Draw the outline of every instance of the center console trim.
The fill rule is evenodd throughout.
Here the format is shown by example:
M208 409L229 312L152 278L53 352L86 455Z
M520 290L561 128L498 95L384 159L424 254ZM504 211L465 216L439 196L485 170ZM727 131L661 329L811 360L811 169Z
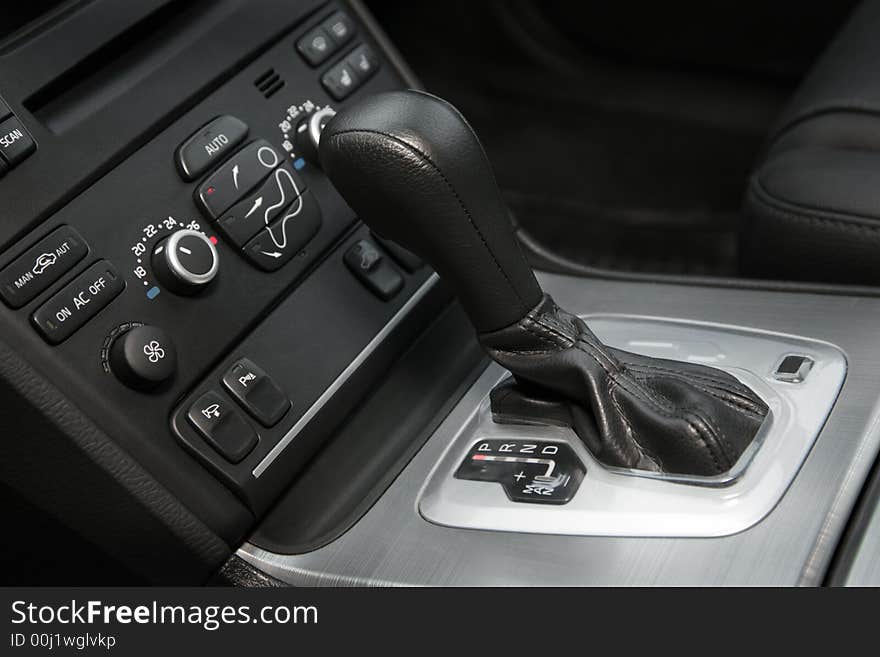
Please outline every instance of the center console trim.
M484 397L464 423L448 437L449 445L419 496L418 507L423 518L439 525L474 529L568 535L687 537L714 537L735 534L759 522L776 505L796 475L825 422L845 380L847 365L843 352L829 343L731 326L628 315L591 315L583 318L601 341L613 347L657 358L670 358L720 367L756 392L771 409L753 442L729 472L711 477L677 475L605 467L591 454L570 427L495 423L492 417L488 394L508 374L500 366L492 364L472 389ZM488 440L503 441L511 446L550 442L567 444L586 466L586 474L570 502L552 507L509 500L498 483L466 480L453 476L475 443ZM782 353L808 354L815 366L801 383L782 382L772 375Z
M407 315L412 308L419 303L440 279L436 273L430 276L412 295L408 300L340 374L293 426L278 442L268 454L259 462L252 472L254 477L258 478L263 474L305 427L320 411L338 391Z
M540 284L561 305L596 314L639 314L753 327L774 333L807 335L839 346L847 357L847 379L818 439L782 499L758 524L736 534L714 538L563 536L451 528L428 523L417 511L418 494L448 444L431 438L368 512L344 534L320 548L300 553L280 545L265 550L254 541L245 543L236 553L263 571L291 585L546 585L821 585L852 510L880 447L880 381L875 374L880 366L875 327L880 321L880 301L868 297L790 293L740 289L602 280L539 273ZM463 412L471 412L483 396L468 392L438 429L441 433L461 424Z

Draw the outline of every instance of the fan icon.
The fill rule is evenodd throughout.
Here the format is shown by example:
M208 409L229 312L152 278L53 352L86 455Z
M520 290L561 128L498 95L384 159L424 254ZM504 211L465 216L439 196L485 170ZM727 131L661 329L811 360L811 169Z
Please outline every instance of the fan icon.
M163 349L158 341L154 340L144 346L143 351L151 363L156 363L165 357L165 350Z

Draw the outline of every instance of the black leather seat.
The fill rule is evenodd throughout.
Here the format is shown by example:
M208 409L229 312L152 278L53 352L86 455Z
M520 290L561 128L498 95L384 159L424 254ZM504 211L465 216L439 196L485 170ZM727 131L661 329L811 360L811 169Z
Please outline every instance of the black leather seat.
M880 0L869 0L860 5L807 78L772 131L766 151L749 182L745 204L746 218L742 238L742 267L747 274L767 277L871 285L880 284Z

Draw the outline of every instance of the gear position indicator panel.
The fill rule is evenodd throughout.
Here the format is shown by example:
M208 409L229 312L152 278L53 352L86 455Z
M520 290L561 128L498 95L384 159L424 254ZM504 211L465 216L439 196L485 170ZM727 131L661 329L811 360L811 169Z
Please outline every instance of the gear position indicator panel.
M585 467L567 444L554 442L513 442L502 440L483 440L474 444L455 473L455 478L475 481L494 482L500 484L511 501L544 504L564 504L571 500L584 477Z

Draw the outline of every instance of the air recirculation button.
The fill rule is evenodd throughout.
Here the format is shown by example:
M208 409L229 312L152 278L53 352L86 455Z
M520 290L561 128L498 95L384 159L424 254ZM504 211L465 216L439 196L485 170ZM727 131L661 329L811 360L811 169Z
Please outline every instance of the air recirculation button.
M143 390L153 388L173 378L177 368L177 354L172 340L166 332L156 326L140 325L121 334L111 344L109 354L109 366L114 375L121 381L130 387Z

